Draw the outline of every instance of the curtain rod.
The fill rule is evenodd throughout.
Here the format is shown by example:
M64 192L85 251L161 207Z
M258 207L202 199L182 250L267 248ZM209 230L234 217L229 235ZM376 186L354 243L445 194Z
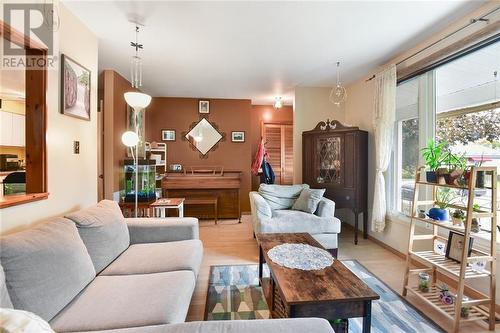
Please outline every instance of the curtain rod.
M500 6L499 6L484 14L480 17L476 19L472 18L469 23L468 23L462 27L450 33L436 41L432 43L418 51L396 63L396 66L408 60L430 48L446 39L467 28L475 23L480 22L489 22L489 19L485 18L487 16L492 14L500 9ZM372 80L376 77L376 74L374 74L369 78L364 81L368 82Z

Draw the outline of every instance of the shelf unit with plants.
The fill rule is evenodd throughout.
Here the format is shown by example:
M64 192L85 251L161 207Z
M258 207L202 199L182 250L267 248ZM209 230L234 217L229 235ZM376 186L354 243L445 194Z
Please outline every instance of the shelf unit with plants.
M446 316L453 321L451 332L458 332L461 323L481 320L488 321L490 331L495 329L496 254L497 206L497 172L496 167L482 167L472 166L462 183L456 182L438 183L436 178L427 179L424 167L418 168L416 174L413 202L411 210L411 219L409 240L403 291L403 297L409 293L430 304L432 308ZM464 214L454 213L453 217L462 219L464 225L460 225L447 221L441 221L419 214L418 207L427 206L444 206L438 195L438 188L466 190L467 205L462 205L447 204L448 207L464 211ZM451 259L447 254L439 253L436 249L436 242L450 246L448 239L440 235L440 228L450 231L463 236L462 246L459 252L459 260ZM491 194L491 209L478 209L474 202L476 194L478 173L485 177L491 177L491 186L485 187ZM472 279L481 279L488 280L489 294L475 299L464 294L465 287ZM477 230L473 233L473 219L486 218L491 219L491 230ZM454 294L438 283L438 272L456 282L456 289ZM477 236L489 239L489 251L483 251L472 246L471 240ZM432 233L416 232L417 223L430 224ZM419 275L419 283L416 287L409 278L413 275ZM432 195L432 200L420 200L422 192L424 197ZM484 270L473 265L478 262L484 263ZM432 242L432 249L421 250L428 247ZM419 263L418 267L414 266L415 261Z

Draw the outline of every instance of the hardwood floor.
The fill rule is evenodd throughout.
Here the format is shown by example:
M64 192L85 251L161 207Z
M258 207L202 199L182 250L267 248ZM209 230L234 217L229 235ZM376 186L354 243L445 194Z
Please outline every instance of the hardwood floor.
M204 316L210 266L214 265L233 264L258 263L258 249L252 230L251 219L249 215L244 215L240 224L235 220L219 220L219 224L215 225L213 221L200 221L200 237L204 245L204 258L189 311L187 321L203 320ZM360 239L358 245L354 246L352 229L343 227L339 242L339 259L356 259L380 279L401 295L405 265L404 260L390 251L370 240ZM417 299L407 298L423 312L441 326L451 328L451 322L443 316L438 314L429 305L420 303ZM476 323L463 324L459 332L468 333L476 332L481 333L490 332L486 323ZM496 332L500 332L500 325L497 325Z

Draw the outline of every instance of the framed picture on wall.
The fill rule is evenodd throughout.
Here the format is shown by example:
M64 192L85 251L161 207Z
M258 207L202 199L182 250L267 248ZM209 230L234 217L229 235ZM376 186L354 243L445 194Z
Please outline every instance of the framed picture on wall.
M450 259L454 260L461 263L462 257L462 252L464 248L465 244L465 236L456 232L450 231L446 251L446 257ZM472 250L473 242L473 238L470 236L468 252L466 256L470 256Z
M200 100L199 103L199 113L204 114L208 114L209 112L209 104L210 104L208 100Z
M165 129L163 130L162 131L162 140L165 141L175 141L176 139L176 134L175 130Z
M90 120L90 105L91 83L91 71L64 54L61 54L61 113L70 116L86 120Z
M243 131L235 131L231 132L231 141L237 143L244 143L245 141L245 132Z

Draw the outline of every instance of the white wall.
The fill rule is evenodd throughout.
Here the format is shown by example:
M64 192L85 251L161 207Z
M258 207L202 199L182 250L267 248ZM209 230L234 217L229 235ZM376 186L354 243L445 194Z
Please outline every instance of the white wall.
M12 207L0 210L0 232L5 233L20 229L32 223L91 205L97 201L97 99L98 41L95 35L89 30L61 4L59 4L60 28L54 37L59 39L59 51L69 56L87 68L91 70L91 121L82 120L60 114L60 72L59 67L48 71L47 108L47 149L48 183L49 199ZM80 141L80 155L73 154L73 144L75 140Z
M319 87L297 87L295 90L293 127L294 167L294 183L302 183L302 132L311 130L316 126L318 122L334 119L344 123L344 106L337 107L329 101L329 97L331 88Z

